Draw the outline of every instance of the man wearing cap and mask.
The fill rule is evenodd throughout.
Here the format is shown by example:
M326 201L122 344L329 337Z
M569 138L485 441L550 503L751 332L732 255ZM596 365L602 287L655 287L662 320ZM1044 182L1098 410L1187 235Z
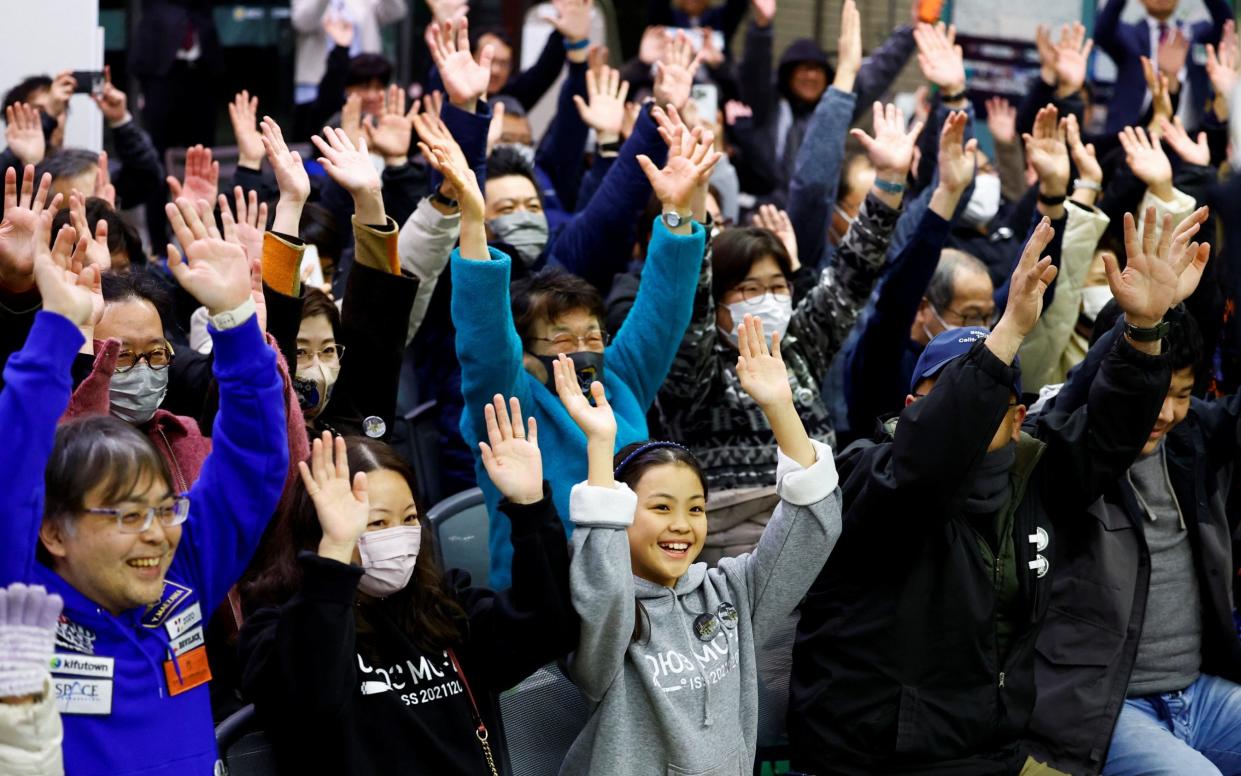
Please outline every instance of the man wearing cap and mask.
M847 510L841 540L800 609L788 715L793 769L807 773L924 773L929 769L972 774L1049 773L1022 751L1019 743L1034 704L1034 641L1047 606L1057 553L1050 515L1087 506L1138 457L1169 385L1169 367L1161 352L1159 323L1173 302L1186 253L1184 241L1173 250L1170 235L1155 248L1152 223L1141 246L1134 235L1125 273L1113 272L1113 288L1131 328L1108 353L1090 388L1086 407L1054 424L1043 420L1025 430L1017 350L1041 314L1044 292L1056 273L1049 257L1037 258L1052 238L1048 220L1037 227L1013 274L1006 310L992 332L980 327L955 328L936 337L920 356L902 413L878 440L857 442L839 456ZM1185 284L1197 286L1195 273L1185 270Z

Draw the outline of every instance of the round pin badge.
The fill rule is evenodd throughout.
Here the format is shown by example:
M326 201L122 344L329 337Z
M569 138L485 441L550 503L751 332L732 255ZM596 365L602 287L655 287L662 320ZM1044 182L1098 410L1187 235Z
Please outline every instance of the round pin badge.
M386 432L386 424L381 418L372 415L365 418L362 424L363 429L366 436L373 439L378 439L383 437Z

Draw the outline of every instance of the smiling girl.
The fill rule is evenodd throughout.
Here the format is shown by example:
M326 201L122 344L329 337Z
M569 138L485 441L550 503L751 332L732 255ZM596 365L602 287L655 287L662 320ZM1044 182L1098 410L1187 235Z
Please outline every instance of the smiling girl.
M755 654L777 624L788 618L824 564L840 533L840 497L831 449L810 439L797 414L776 335L769 350L759 320L747 315L739 328L738 375L742 385L764 411L779 444L778 489L781 500L754 553L722 560L716 568L695 562L707 534L707 488L699 463L684 447L668 441L629 445L612 458L616 422L601 384L591 385L593 404L581 393L571 363L562 357L554 369L560 400L587 437L588 481L574 487L571 498L574 551L570 574L573 604L581 619L580 645L570 661L570 676L593 705L592 715L567 756L560 773L750 775L756 747L758 699Z

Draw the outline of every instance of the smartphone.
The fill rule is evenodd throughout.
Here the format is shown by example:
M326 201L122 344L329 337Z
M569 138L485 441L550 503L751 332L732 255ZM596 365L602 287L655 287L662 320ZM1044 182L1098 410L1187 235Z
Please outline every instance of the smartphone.
M102 94L105 81L104 71L73 71L72 75L76 83L74 93L87 94Z
M716 121L718 109L718 88L713 84L694 84L691 89L691 98L697 108L699 119L708 124L713 125Z

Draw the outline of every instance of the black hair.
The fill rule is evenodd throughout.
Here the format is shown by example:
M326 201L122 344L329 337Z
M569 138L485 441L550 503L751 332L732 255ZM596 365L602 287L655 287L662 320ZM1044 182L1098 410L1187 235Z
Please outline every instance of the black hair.
M514 323L525 348L529 350L529 339L533 334L534 325L538 320L555 321L572 310L584 309L603 326L607 318L604 300L595 287L583 279L557 267L546 267L536 272L514 281L511 286L511 300Z
M509 95L496 95L489 100L493 106L498 103L503 104L505 108L505 115L517 118L529 118L525 108L518 99Z
M33 75L27 77L7 92L4 97L3 105L5 109L19 102L29 102L32 94L42 89L50 89L54 81L48 75Z
M732 228L724 231L712 240L712 247L713 296L717 302L731 289L745 280L755 262L770 255L776 262L786 279L792 277L792 266L790 256L780 239L769 230L753 226Z
M131 299L135 299L149 302L156 310L164 327L170 325L174 319L172 296L165 281L157 275L150 267L138 266L125 273L104 272L101 279L102 291L105 302L110 303Z
M86 221L92 233L99 220L106 221L108 230L107 243L109 253L125 252L131 265L146 265L147 257L143 249L141 239L136 230L122 218L118 212L105 200L97 197L90 197L85 200ZM57 212L53 220L52 229L53 241L62 226L70 224L70 210L66 207Z
M492 180L504 177L519 176L529 179L535 186L537 192L538 188L533 165L522 154L512 147L502 145L495 148L487 157L486 172L487 180Z
M460 605L447 587L434 551L434 534L426 518L426 511L418 500L415 474L406 461L389 446L381 442L361 437L347 437L346 442L350 475L360 472L392 471L404 479L414 497L421 532L420 547L412 578L402 590L380 600L370 601L355 608L360 627L365 627L376 612L394 620L411 641L428 653L460 645L469 622ZM313 503L301 478L294 478L240 586L245 612L250 613L260 606L281 605L302 587L303 573L296 556L303 551L316 551L323 532Z
M382 55L370 53L363 53L350 58L345 75L345 87L366 85L375 80L387 86L391 79L393 72L392 63Z
M470 35L471 51L477 52L480 47L480 42L481 38L488 35L496 38L511 49L515 48L513 44L512 39L508 33L503 27L495 26L490 26L470 31Z
M643 450L643 447L650 444L650 440L628 444L614 455L615 478L635 490L638 483L652 467L666 465L683 465L689 467L698 478L702 486L704 499L709 496L709 487L707 479L699 461L689 450L679 445L663 445ZM640 601L635 598L635 624L631 638L631 642L643 642L648 636L649 617Z
M103 505L116 504L134 495L142 485L152 479L166 483L172 491L176 486L167 462L143 433L132 424L111 416L90 416L69 421L58 426L45 474L44 520L58 520L70 527L72 518L86 508L86 496L93 491ZM52 556L39 544L36 556L50 568Z
M304 289L301 321L320 315L327 317L332 328L334 339L339 339L341 335L341 319L339 310L329 296L320 289L308 287Z
M1164 352L1168 354L1172 371L1178 371L1188 368L1193 368L1196 378L1204 368L1205 346L1200 327L1194 316L1188 311L1183 303L1169 310L1164 319L1171 325L1164 341ZM1090 340L1091 347L1104 335L1115 327L1123 312L1116 300L1112 299L1107 302L1097 315Z
M304 206L299 226L298 237L305 242L316 246L321 258L329 259L334 265L338 263L344 250L344 240L334 218L329 210L317 203L308 203Z
M50 173L54 182L60 179L80 175L87 172L93 167L97 167L99 159L99 153L87 149L69 148L63 148L46 157L36 168L36 180L40 180L44 173Z

